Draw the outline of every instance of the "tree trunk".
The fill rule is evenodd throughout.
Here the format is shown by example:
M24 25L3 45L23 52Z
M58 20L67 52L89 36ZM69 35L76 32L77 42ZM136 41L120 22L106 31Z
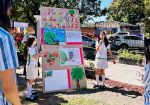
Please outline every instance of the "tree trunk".
M81 88L80 87L79 79L76 80L77 89Z

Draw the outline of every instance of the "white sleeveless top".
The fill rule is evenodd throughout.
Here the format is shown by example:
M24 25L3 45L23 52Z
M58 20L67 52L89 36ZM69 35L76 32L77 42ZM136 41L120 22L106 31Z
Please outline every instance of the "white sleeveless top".
M110 45L109 44L106 48L104 41L103 43L102 41L99 49L96 54L96 58L107 59L107 50L110 49ZM97 40L96 45L96 47L98 47L98 43L99 44Z
M27 65L35 63L35 64L39 61L32 56L37 54L37 52L36 47L31 46L31 47L28 48L28 52Z

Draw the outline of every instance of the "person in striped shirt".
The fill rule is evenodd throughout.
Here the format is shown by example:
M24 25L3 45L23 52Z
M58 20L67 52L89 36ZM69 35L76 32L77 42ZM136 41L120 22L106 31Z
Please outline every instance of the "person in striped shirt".
M150 105L150 54L148 53L147 53L145 58L146 62L145 60L145 66L144 79L144 105ZM150 45L149 46L150 48ZM150 49L149 48L149 50L150 50Z
M148 38L147 40L146 36L144 40L145 44L145 52L144 65L145 69L144 74L144 105L150 105L150 42Z
M9 19L11 7L11 0L0 0L0 34L0 105L21 105L19 95L19 93L17 89L16 82L16 75L15 70L18 66L18 61L16 49L14 44L14 40L12 36L8 31L10 26L10 19Z

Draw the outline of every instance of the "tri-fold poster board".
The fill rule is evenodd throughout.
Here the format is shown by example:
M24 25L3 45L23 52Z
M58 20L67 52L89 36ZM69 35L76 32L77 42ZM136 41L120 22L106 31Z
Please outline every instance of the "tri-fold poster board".
M44 93L53 92L71 89L82 88L86 87L86 80L84 66L84 59L82 47L82 35L80 29L79 11L77 10L71 9L67 9L48 7L42 7L41 10L41 22L40 20L41 28L41 36L42 50L43 56L42 60L43 80L43 89Z

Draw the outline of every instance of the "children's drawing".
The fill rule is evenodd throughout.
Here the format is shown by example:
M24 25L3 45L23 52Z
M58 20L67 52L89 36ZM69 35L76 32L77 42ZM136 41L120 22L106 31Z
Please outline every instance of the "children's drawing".
M49 71L45 71L44 73L44 77L52 77L53 76L53 72L51 70Z
M60 66L64 66L77 65L81 65L82 64L81 59L80 49L78 48L61 48L60 50L59 48L60 58Z
M42 22L41 20L42 25L41 23L42 28L46 27L57 28L61 28L69 30L78 30L79 32L80 28L80 27L79 11L78 10L70 9L57 8L47 7L41 7L41 18Z
M77 66L73 68L72 67L71 75L73 80L77 80L76 81L77 88L80 88L80 85L79 80L83 80L84 75L83 68L78 66Z
M75 10L69 10L69 12L71 15L72 17L75 13Z
M67 44L82 44L82 36L81 31L66 31L66 40Z
M65 64L69 59L66 53L60 50L60 53L59 51L61 58L60 60L61 64Z
M64 45L66 40L65 36L65 32L64 29L58 28L44 28L44 43L50 45L59 45L63 44Z
M45 61L51 65L52 65L56 62L55 61L59 54L57 53L59 52L52 52L54 53L49 52L45 52L44 54L44 58L47 60Z

